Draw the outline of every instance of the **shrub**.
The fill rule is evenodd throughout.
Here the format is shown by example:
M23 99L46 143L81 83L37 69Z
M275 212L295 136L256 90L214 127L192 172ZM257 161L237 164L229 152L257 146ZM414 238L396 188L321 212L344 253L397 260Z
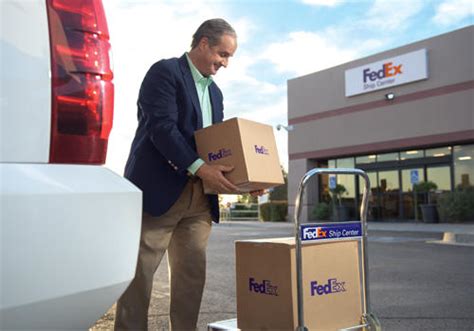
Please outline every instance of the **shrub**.
M340 184L337 184L335 188L331 189L330 190L330 191L339 203L339 206L342 206L342 197L347 191L344 185Z
M414 191L418 193L423 193L424 197L428 204L431 204L431 195L430 193L437 189L437 184L431 181L424 181L418 183L413 186Z
M241 203L237 204L234 204L230 210L230 218L236 219L254 219L258 218L258 205L256 204L246 204Z
M283 222L287 220L288 206L287 201L273 201L262 204L259 206L260 210L260 217L262 221Z
M313 219L318 220L329 220L329 219L331 215L331 209L329 204L325 202L319 202L313 209L311 215Z
M435 190L437 189L437 184L431 181L422 181L424 182L420 182L414 185L413 189L417 192L423 193Z
M437 202L439 215L442 222L455 222L474 221L474 187L467 187L469 188L458 189L452 192L446 192L440 195Z
M244 204L237 204L235 205L234 205L232 209L237 210L247 210L249 209L248 206L247 206Z

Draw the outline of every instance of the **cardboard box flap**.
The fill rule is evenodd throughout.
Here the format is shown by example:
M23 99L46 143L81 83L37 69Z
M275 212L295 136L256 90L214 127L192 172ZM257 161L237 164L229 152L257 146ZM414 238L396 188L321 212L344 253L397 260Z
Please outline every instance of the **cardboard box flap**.
M275 164L279 164L279 160L278 151L275 140L272 126L267 125L239 118L238 119L239 130L242 134L241 137L242 145L249 181L255 181L267 183L280 184L284 184L283 174L280 167L275 167Z
M295 245L295 239L291 237L282 237L278 238L269 238L255 239L251 239L241 240L235 241L236 244L241 242L245 243L264 244L270 244L274 243L275 244L279 244L293 246Z

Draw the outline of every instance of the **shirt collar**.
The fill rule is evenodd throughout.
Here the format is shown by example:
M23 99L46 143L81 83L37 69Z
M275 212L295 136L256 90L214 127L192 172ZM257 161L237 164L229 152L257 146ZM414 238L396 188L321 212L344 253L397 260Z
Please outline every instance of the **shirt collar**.
M205 84L207 87L212 84L213 80L211 76L207 77L204 77L194 65L189 57L188 53L186 53L186 58L188 62L189 66L191 70L192 77L196 84Z

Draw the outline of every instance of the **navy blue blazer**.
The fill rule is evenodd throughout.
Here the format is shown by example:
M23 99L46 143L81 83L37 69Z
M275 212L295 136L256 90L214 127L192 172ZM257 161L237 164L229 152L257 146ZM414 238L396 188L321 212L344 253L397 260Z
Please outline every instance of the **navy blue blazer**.
M189 178L186 170L198 157L194 135L195 131L202 128L202 115L199 101L194 81L185 54L182 57L162 60L151 66L142 83L137 104L138 108L138 126L125 169L125 177L133 183L143 191L143 211L155 216L159 216L165 213L176 201L182 192ZM209 91L212 108L212 118L214 124L223 121L223 94L214 82L209 87ZM218 195L208 195L213 221L218 222L219 217Z

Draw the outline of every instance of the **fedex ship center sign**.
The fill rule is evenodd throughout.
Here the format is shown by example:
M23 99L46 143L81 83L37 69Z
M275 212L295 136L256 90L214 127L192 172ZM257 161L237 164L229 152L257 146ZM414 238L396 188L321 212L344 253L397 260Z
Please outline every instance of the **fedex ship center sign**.
M351 69L345 71L345 93L346 97L361 94L408 83L428 78L427 59L427 53L425 48L420 50L408 53L395 57L372 63Z

